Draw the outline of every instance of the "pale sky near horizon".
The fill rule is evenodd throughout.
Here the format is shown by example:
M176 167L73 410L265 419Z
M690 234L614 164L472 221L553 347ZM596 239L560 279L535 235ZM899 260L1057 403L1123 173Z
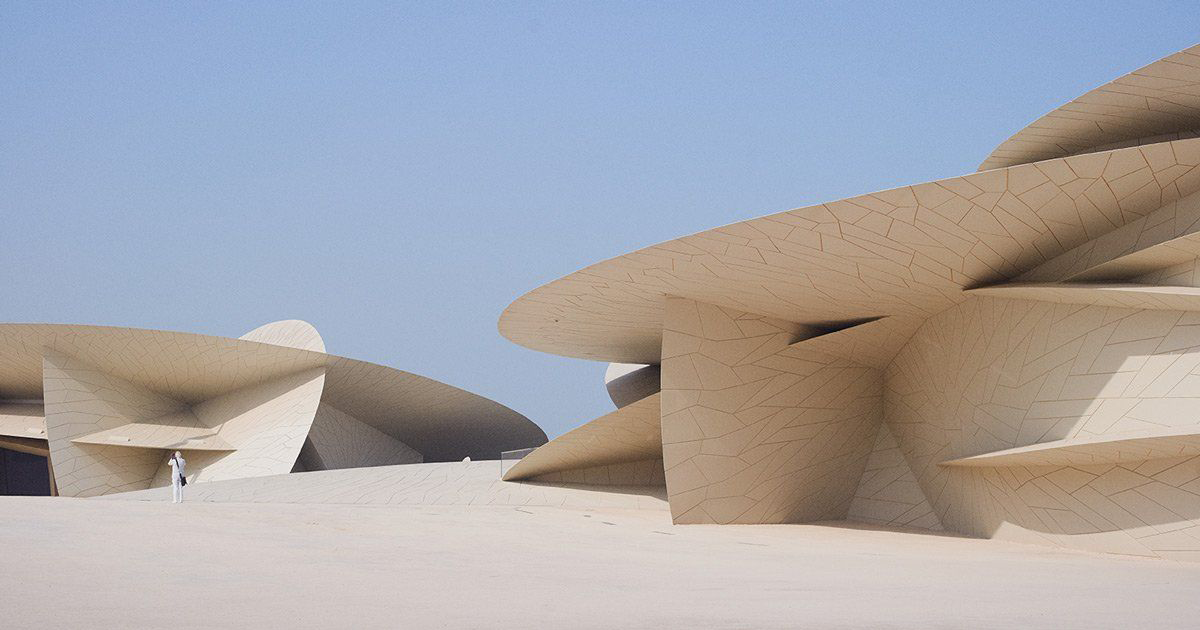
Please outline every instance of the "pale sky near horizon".
M554 436L612 409L603 387L604 364L543 354L514 345L496 332L499 313L522 293L599 260L718 225L848 196L970 172L998 143L1043 113L1105 82L1200 40L1200 4L1194 2L1082 3L303 3L46 3L0 2L0 321L80 323L176 330L236 337L268 321L298 317L316 325L331 352L412 371L488 396L525 414Z

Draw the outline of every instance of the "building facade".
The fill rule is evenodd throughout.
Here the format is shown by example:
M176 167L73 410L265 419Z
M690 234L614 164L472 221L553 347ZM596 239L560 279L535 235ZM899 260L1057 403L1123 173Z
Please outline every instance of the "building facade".
M0 324L0 492L15 494L54 494L83 497L168 486L167 457L177 449L185 455L190 483L320 470L497 457L501 451L538 445L547 441L544 432L525 417L493 401L422 376L326 353L323 340L313 327L298 319L267 324L237 339L173 332L75 325Z
M1004 142L973 173L749 219L618 256L539 287L510 304L499 320L502 335L523 346L564 356L656 367L643 373L658 386L618 384L620 408L542 446L508 471L506 479L664 484L675 523L798 523L843 519L1130 554L1200 561L1200 136L1200 46L1166 57L1083 95L1039 119ZM638 373L621 367L618 378Z

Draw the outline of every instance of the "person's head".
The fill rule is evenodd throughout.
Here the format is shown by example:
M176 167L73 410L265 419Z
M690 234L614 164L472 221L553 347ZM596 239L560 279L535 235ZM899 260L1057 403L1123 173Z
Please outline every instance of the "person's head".
M174 458L179 459L181 459L181 454L179 451L175 451L174 454Z

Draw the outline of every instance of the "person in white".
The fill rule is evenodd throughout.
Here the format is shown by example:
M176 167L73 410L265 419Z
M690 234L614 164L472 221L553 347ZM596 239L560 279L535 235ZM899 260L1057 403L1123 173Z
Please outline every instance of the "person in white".
M185 461L180 452L176 451L168 462L171 468L171 480L173 503L181 503L183 499L182 494L182 479L185 474Z

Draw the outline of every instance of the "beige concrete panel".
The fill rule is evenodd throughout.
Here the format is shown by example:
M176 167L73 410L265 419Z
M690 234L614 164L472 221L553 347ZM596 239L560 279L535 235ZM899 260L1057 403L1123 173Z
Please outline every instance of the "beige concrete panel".
M667 298L662 358L662 425L664 469L674 523L792 523L845 518L875 441L882 414L880 371L805 348L792 325L771 318L682 298Z
M129 382L76 358L47 349L44 356L45 420L51 459L59 493L64 496L90 496L148 488L162 459L161 451L77 443L73 439L101 431L186 411L186 406L182 403Z
M0 402L0 436L6 436L37 439L45 439L46 435L45 430L44 406L40 403L22 403Z
M813 326L884 317L882 326L911 332L926 319L965 299L960 289L992 284L1014 277L1046 261L1200 190L1200 138L1044 161L889 190L752 219L655 245L592 266L538 288L515 301L501 316L500 330L509 340L534 349L580 358L629 363L655 363L661 349L664 296L677 296ZM908 337L897 334L883 336L879 356L890 359Z
M403 443L363 423L328 404L323 403L318 408L305 445L300 456L303 467L307 471L390 465L423 463L422 455Z
M1132 433L1085 437L1051 441L946 461L942 466L967 466L990 467L1015 466L1064 466L1121 463L1139 463L1155 459L1167 459L1200 455L1200 426L1177 429L1172 428L1141 431Z
M1200 128L1200 46L1194 46L1159 60L1091 91L1043 116L1002 143L978 168L982 171L1123 146L1132 146L1193 137Z
M107 374L187 404L194 404L218 394L271 381L279 377L326 364L328 355L285 347L226 338L175 332L77 325L31 324L1 324L0 329L0 389L7 398L38 399L42 397L42 349L46 348L101 367Z
M1141 309L1192 311L1200 310L1200 287L1178 286L1154 286L1134 284L1048 283L1014 283L979 288L966 291L968 295L1012 299L1017 299L1069 304L1108 306Z
M75 438L71 441L78 443L172 450L232 451L234 447L219 437L216 429L194 425L178 425L169 423L177 416L173 415L170 420L157 419L150 422L132 423Z
M70 496L87 496L169 483L166 458L172 449L186 452L189 479L215 479L274 474L289 471L296 460L321 396L324 368L317 368L225 393L191 406L120 379L76 359L47 350L46 357L46 402L52 455L61 493Z
M321 398L325 375L325 368L315 368L284 377L271 382L234 391L197 404L192 410L204 426L215 428L220 439L234 447L235 451L225 454L191 452L188 456L188 475L196 481L208 481L279 474L291 471L312 425ZM169 471L164 463L158 474L165 486Z
M977 297L933 318L916 333L886 372L885 403L888 421L915 476L947 529L967 534L1122 553L1181 558L1200 551L1200 457L1186 454L1164 460L1158 444L1132 443L1149 460L1065 465L983 467L938 465L949 460L1048 443L1099 444L1137 433L1200 432L1200 316L1183 312L1072 305ZM1052 447L1024 449L1050 458Z
M892 433L885 423L880 427L874 448L867 461L866 467L851 504L847 519L882 525L919 528L939 531L943 529L937 516L904 458Z
M663 446L660 418L660 405L661 395L656 393L589 422L543 445L524 457L505 472L503 479L513 481L545 476L556 472L601 467L605 465L650 460L661 460Z
M316 329L310 323L300 320L284 320L266 324L241 336L239 339L325 353L325 345L323 340Z
M639 461L616 463L576 469L565 470L538 475L528 478L529 482L599 486L650 486L665 487L664 467L662 458Z

